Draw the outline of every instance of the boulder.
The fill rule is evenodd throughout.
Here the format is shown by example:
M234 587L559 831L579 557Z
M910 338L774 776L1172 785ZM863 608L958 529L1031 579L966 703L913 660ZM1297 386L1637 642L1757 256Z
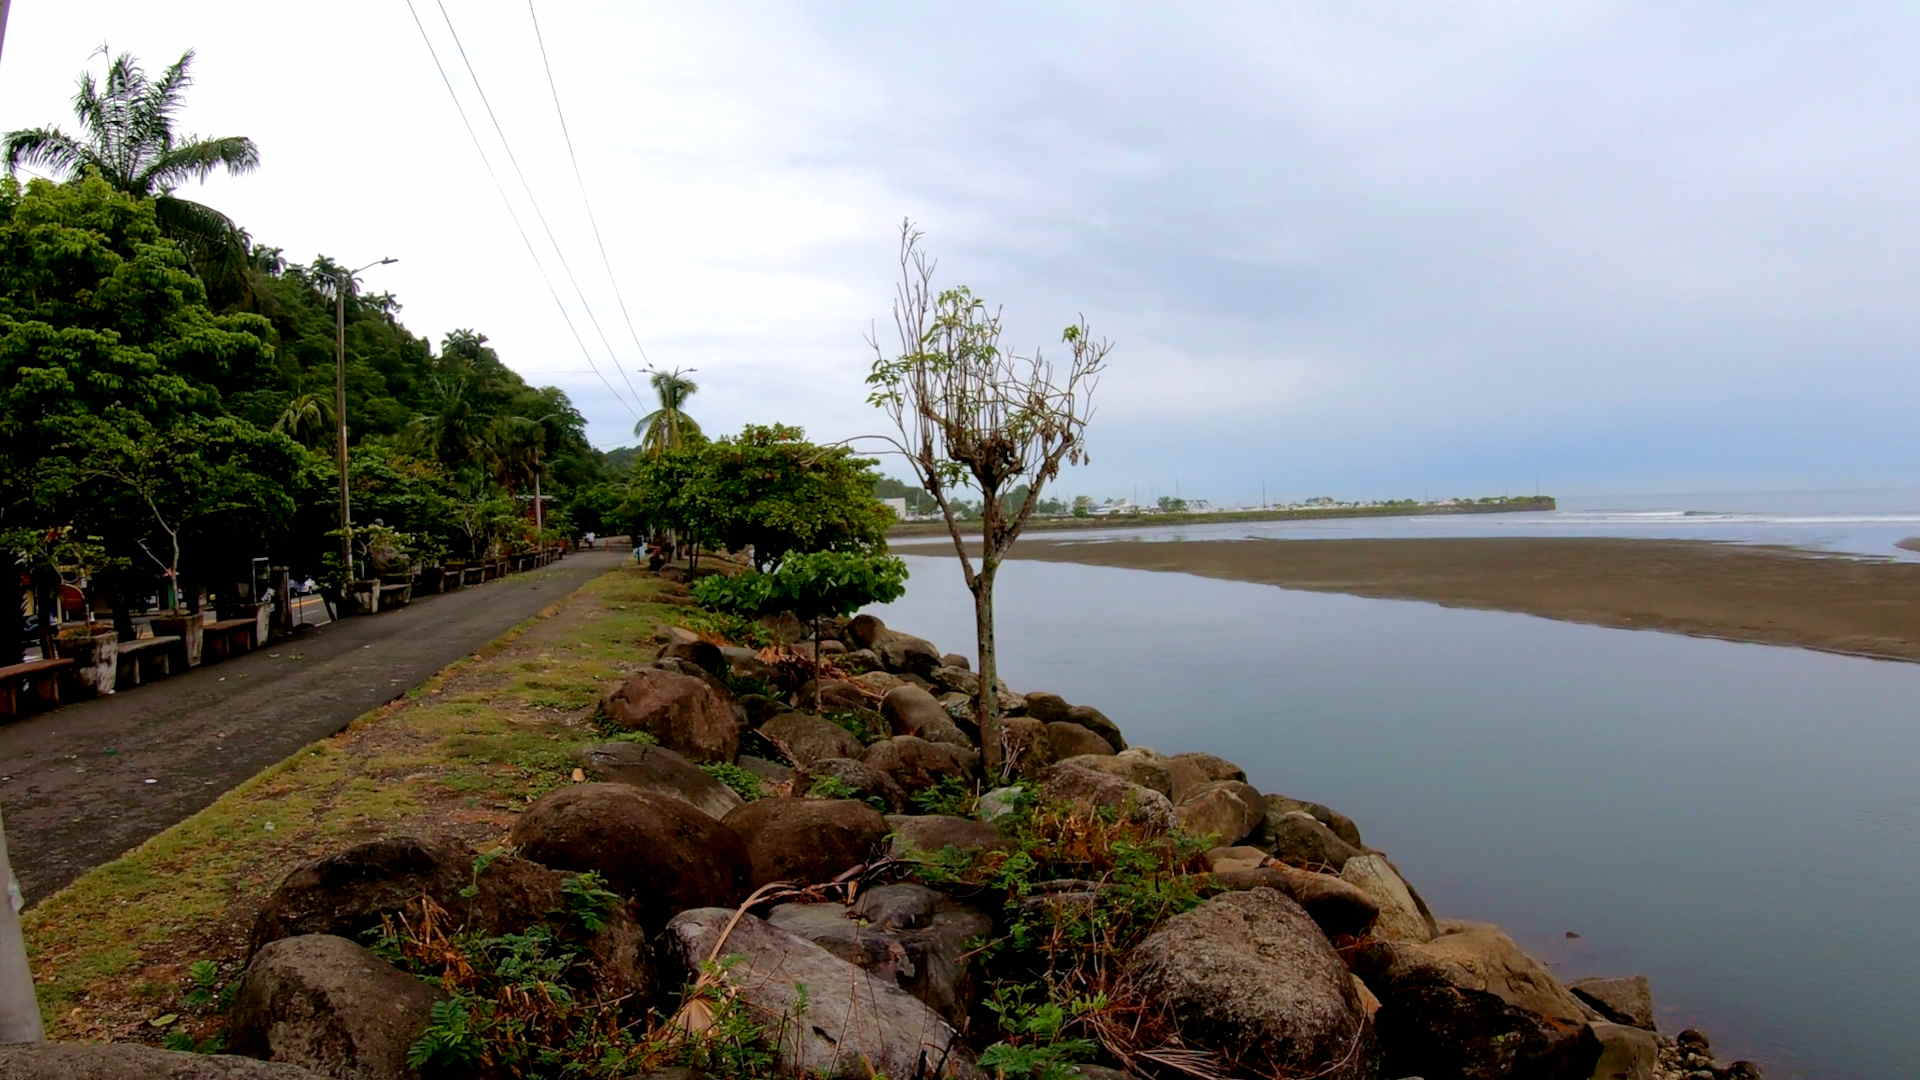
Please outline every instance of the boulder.
M818 685L819 708L823 711L859 710L871 712L875 709L879 700L879 695L869 692L864 686L848 680L829 680ZM814 690L813 683L801 688L798 699L811 703Z
M1274 864L1267 853L1251 846L1223 846L1209 849L1204 856L1212 873L1221 873L1266 867Z
M1214 871L1211 880L1217 888L1233 891L1264 887L1281 892L1300 906L1328 936L1361 934L1367 931L1379 912L1372 900L1357 889L1338 878L1269 862L1264 866Z
M403 836L363 843L295 868L262 903L249 935L248 956L271 942L300 935L332 935L356 941L381 928L384 918L403 916L418 919L422 897L436 904L453 921L447 929L491 936L519 933L546 921L566 904L564 887L572 874L497 852L478 858L463 846ZM593 978L603 989L644 998L653 985L651 961L642 930L623 907L609 912L603 929L588 936L575 926L567 930L593 961Z
M1263 866L1212 872L1213 887L1232 892L1254 888L1270 888L1297 902L1330 938L1336 934L1364 934L1380 912L1368 896L1335 876L1296 869L1275 863Z
M701 908L680 913L667 927L667 947L690 972L697 972L715 950L741 958L724 976L741 1002L766 1031L778 1034L777 1065L783 1075L928 1077L982 1077L954 1027L923 1002L890 981L868 977L858 967L798 935L751 915L741 917L729 933L725 930L736 914L729 908ZM802 1022L792 1022L803 992L807 1008Z
M727 675L756 679L771 685L776 682L779 673L773 665L761 659L754 649L726 645L719 649L727 664ZM811 656L810 650L806 655Z
M868 614L859 614L848 620L841 637L854 649L871 649L888 629L879 617Z
M1029 779L1037 778L1056 761L1044 723L1028 717L1003 717L1000 723L1006 767L1016 776Z
M871 646L886 671L928 677L941 665L941 655L932 643L924 639L896 631L886 631L880 640Z
M1425 904L1406 883L1395 867L1383 854L1365 854L1349 857L1340 871L1340 878L1364 892L1378 906L1379 916L1373 927L1372 935L1383 940L1422 943L1431 941L1438 933L1437 924Z
M1113 809L1124 818L1157 830L1170 830L1175 822L1173 807L1165 795L1107 772L1100 771L1072 762L1056 764L1046 775L1041 793L1043 800L1073 802L1098 808ZM1094 762L1112 759L1095 758Z
M702 641L698 633L690 629L679 626L665 626L656 631L654 638L668 644L678 643L689 644Z
M0 1076L13 1080L251 1080L325 1080L325 1075L293 1064L267 1062L245 1057L177 1052L131 1043L42 1043L0 1044Z
M1026 694L1027 715L1044 723L1064 722L1071 707L1061 696L1049 692L1034 691Z
M407 1051L429 1024L431 1007L446 995L427 983L395 969L367 949L344 938L328 935L304 935L274 941L256 953L239 979L227 1034L231 1047L241 1054L299 1065L340 1080L398 1080L415 1075L406 1063Z
M1233 845L1254 832L1264 821L1266 807L1258 790L1241 781L1226 779L1207 782L1194 789L1175 806L1176 820L1180 828L1191 834L1214 836L1219 844Z
M1007 845L1005 837L991 822L941 815L889 815L884 819L892 835L890 852L896 857L906 858L915 852L936 853L950 846L965 851L1000 849Z
M1352 820L1323 804L1293 799L1285 796L1269 794L1265 797L1270 819L1288 812L1299 811L1308 813L1327 827L1338 837L1355 848L1364 849L1359 830Z
M971 661L966 655L955 653L942 654L941 663L943 667L955 668L967 671L971 671Z
M731 697L731 692L724 679L691 660L676 656L671 656L654 660L644 670L659 670L687 676L701 681L724 699Z
M1270 809L1265 816L1263 837L1275 858L1288 864L1314 869L1325 867L1337 874L1348 860L1361 852L1336 836L1323 824L1306 812L1294 811L1275 816Z
M1098 709L1083 705L1075 705L1068 708L1062 719L1066 722L1073 723L1091 730L1105 738L1116 752L1127 749L1127 743L1118 726ZM1027 701L1027 714L1033 716L1030 695Z
M926 727L949 728L955 726L946 709L928 692L918 687L903 684L888 690L880 702L880 712L891 734L925 736L921 733Z
M1656 1029L1650 985L1646 976L1598 977L1579 979L1568 984L1568 989L1574 996L1592 1007L1611 1022L1652 1031Z
M1171 773L1162 761L1129 751L1120 755L1106 754L1082 755L1061 759L1060 763L1106 773L1150 789L1168 797L1172 790Z
M980 678L966 666L950 666L944 663L944 657L942 664L933 669L929 676L935 687L944 692L960 693L970 697L978 692L980 687Z
M1201 787L1214 781L1198 764L1186 757L1168 757L1155 754L1152 759L1159 761L1167 769L1170 779L1170 797L1176 804Z
M1021 802L1027 798L1027 789L1017 786L1006 786L993 789L980 796L976 803L975 813L982 821L993 822L1016 812Z
M730 701L706 682L691 676L654 668L642 669L600 703L600 717L605 722L623 730L643 731L653 735L657 742L697 762L731 762L738 753L742 724Z
M772 697L758 694L744 694L736 700L748 728L756 729L775 716L791 711L791 706L785 702Z
M1488 993L1509 1004L1567 1028L1582 1027L1589 1019L1582 1005L1541 963L1524 953L1497 925L1448 921L1440 924L1440 935L1428 943L1375 943L1352 954L1356 970L1390 1007L1392 985L1417 979L1438 979L1464 989Z
M851 908L836 904L782 904L768 912L768 921L909 992L958 1027L965 1023L973 995L969 973L970 941L990 936L994 920L977 910L961 904L936 891L917 884L903 883L868 889Z
M1127 955L1124 971L1140 1001L1168 1011L1186 1046L1215 1051L1228 1058L1233 1074L1312 1075L1331 1080L1358 1080L1374 1076L1370 1030L1348 971L1319 928L1298 905L1274 889L1258 888L1219 896L1170 919Z
M736 832L683 801L646 793L622 784L590 783L562 788L539 799L516 820L510 836L525 858L557 869L601 872L612 889L631 900L644 928L655 929L676 912L693 907L737 903L747 890L753 867L745 844Z
M756 756L742 754L737 761L738 766L755 775L767 784L776 785L789 783L794 778L794 770L787 765Z
M877 799L891 811L899 811L906 803L906 794L892 778L860 761L849 758L821 758L796 771L794 778L794 794L811 797L816 783L825 779L837 780L857 793L853 797L866 801Z
M821 717L797 712L789 712L769 720L761 726L760 735L776 746L798 767L825 758L858 758L865 752L862 743L847 730Z
M946 776L969 781L979 769L979 754L975 751L946 743L931 742L912 736L896 736L875 743L866 749L863 759L866 764L887 775L909 794L932 786Z
M587 779L628 785L649 793L680 799L719 820L744 801L731 789L677 753L663 746L652 746L629 742L608 742L587 747L580 752L581 767Z
M818 642L818 653L823 657L841 655L849 651L847 647L840 639L824 638Z
M882 671L875 671L856 675L849 681L872 694L881 697L898 687L916 685L902 676Z
M1574 1027L1561 1026L1485 992L1461 987L1438 977L1427 976L1400 981L1386 987L1370 982L1382 1005L1376 1020L1384 1076L1416 1075L1441 1080L1511 1080L1522 1077L1546 1080L1583 1080L1591 1076L1601 1048L1585 1024Z
M1231 781L1246 782L1246 774L1239 766L1216 755L1208 753L1191 752L1172 755L1169 760L1190 763L1210 781Z
M1591 1023L1588 1029L1600 1048L1598 1058L1589 1075L1592 1080L1656 1080L1659 1046L1657 1036L1652 1032L1636 1026L1611 1023Z
M1114 752L1112 746L1100 735L1079 725L1061 721L1045 723L1049 743L1056 761L1081 756L1111 756Z
M723 678L730 673L729 659L716 644L703 640L697 640L689 643L676 642L665 645L657 655L656 659L681 659L691 662L715 677Z
M838 665L848 671L859 673L879 670L881 663L878 654L870 649L861 648L851 650L839 658Z
M751 885L757 887L771 882L786 881L801 885L829 881L850 867L869 861L889 830L886 821L872 807L853 799L816 799L772 797L754 801L729 814L724 823L744 840L752 865Z

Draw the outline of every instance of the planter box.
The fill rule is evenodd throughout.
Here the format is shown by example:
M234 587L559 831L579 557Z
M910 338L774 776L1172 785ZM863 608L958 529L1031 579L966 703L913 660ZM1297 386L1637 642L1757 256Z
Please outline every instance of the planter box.
M352 598L356 613L373 614L378 613L379 586L378 578L351 582L350 593Z
M416 584L417 590L424 593L438 593L442 591L445 574L441 567L427 567L421 571Z
M57 656L75 661L75 677L80 696L88 697L114 693L117 677L118 634L112 629L95 630L88 636L58 636L55 641Z
M174 636L181 639L181 652L184 656L186 665L190 667L202 663L204 615L199 614L154 615L151 624L155 636Z

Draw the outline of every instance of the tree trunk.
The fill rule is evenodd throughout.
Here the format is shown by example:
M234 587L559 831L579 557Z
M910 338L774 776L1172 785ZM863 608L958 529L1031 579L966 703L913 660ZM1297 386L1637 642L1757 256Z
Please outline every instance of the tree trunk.
M994 636L993 597L994 572L983 568L973 583L978 659L979 690L974 703L975 720L979 731L986 775L990 782L997 783L1004 765L1004 748L1001 734L1000 713L997 695L997 667Z

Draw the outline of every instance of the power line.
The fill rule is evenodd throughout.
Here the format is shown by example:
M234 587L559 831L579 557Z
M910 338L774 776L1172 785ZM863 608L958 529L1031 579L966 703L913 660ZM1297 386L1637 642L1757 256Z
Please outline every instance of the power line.
M479 155L487 172L532 260L571 333L593 371L615 399L639 422L640 416L633 403L627 401L599 369L552 282L492 165L439 58L411 0L406 0L407 5L438 72Z
M484 90L483 86L445 7L444 0L435 0L486 112L541 225L591 324L607 349L610 357L625 379L626 375L612 346L591 307L539 203Z
M651 362L638 337L616 277L594 213L561 104L535 9L534 0L528 0L529 12L559 123L585 209L609 280L625 323L642 360L650 368ZM621 373L636 400L640 397L627 375L626 369L622 365Z
M610 283L613 287L624 321L644 363L651 368L651 363L636 332L612 267L597 220L593 211L560 100L534 7L534 0L529 0L528 5L556 113L583 202Z

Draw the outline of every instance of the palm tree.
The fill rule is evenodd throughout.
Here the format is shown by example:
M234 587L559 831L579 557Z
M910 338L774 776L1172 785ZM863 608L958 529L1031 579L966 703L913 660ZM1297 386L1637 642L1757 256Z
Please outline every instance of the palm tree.
M450 470L457 470L468 465L486 463L488 446L483 427L485 419L475 406L472 375L463 367L429 377L426 405L430 411L417 415L409 426L409 433L419 449L432 455Z
M291 399L273 425L273 431L286 433L305 446L308 437L331 430L334 424L333 404L328 396L314 393L303 393Z
M195 54L189 49L156 80L151 80L130 54L122 54L109 62L103 87L90 72L82 74L72 107L85 135L77 138L50 126L8 132L4 140L6 171L11 175L22 164L51 173L59 179L73 179L92 169L121 193L153 199L161 231L180 244L198 269L229 264L237 271L246 262L245 237L230 219L213 208L172 195L174 188L187 181L203 181L218 168L236 175L252 171L260 163L256 145L246 137L199 138L175 135L174 124L184 91L191 85L190 68Z
M700 437L702 433L696 422L682 410L686 399L698 391L698 386L678 369L671 372L653 371L650 381L659 399L660 407L641 418L634 428L634 435L640 439L643 451L655 456L667 450L679 448L691 437Z

